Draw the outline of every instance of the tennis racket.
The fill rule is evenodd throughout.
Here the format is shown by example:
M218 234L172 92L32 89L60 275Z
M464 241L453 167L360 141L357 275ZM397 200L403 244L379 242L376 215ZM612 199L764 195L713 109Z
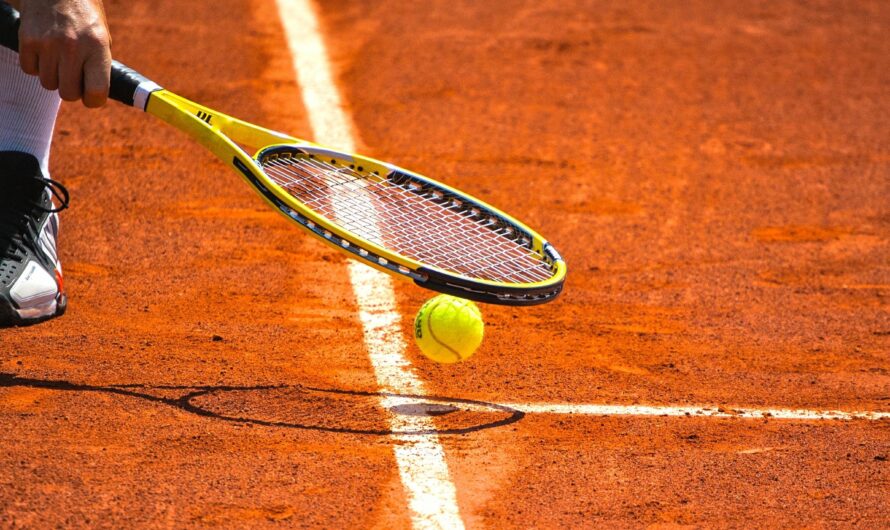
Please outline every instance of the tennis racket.
M498 209L447 185L385 162L331 149L243 121L195 103L164 88L116 60L112 68L109 98L140 109L186 133L239 173L271 206L321 240L360 261L389 274L411 280L421 287L481 302L508 305L532 305L551 301L562 291L567 266L554 247L533 230ZM19 12L0 1L0 44L18 51Z

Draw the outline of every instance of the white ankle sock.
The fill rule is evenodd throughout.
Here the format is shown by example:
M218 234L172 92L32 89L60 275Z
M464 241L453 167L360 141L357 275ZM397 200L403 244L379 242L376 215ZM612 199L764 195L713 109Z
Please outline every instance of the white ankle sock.
M20 68L18 54L0 46L0 151L18 151L31 154L39 160L44 176L49 176L48 167L49 155L54 126L61 99L56 91L48 91L41 86L38 78L24 73Z

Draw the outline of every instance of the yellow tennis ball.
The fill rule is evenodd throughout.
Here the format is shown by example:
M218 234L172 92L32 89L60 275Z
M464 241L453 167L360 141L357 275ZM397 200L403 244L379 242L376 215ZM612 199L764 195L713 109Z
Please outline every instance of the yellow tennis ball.
M427 301L420 309L415 317L414 328L415 341L424 355L434 361L441 363L454 363L467 359L476 351L483 339L484 325L481 313L477 306L471 301L443 294Z

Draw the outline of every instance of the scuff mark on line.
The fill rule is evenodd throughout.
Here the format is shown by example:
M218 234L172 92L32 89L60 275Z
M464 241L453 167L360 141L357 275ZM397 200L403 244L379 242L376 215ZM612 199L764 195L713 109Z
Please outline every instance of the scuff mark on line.
M680 416L731 418L772 418L786 420L853 420L858 419L871 420L890 419L890 412L872 411L813 410L809 409L717 407L701 406L659 406L637 405L581 404L558 403L498 403L502 406L530 414L570 414L601 416Z

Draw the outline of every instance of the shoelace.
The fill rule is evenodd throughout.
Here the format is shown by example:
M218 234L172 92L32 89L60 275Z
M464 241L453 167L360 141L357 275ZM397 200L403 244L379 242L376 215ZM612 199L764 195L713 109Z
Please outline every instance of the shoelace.
M11 259L21 262L28 249L37 247L38 229L36 219L45 213L51 214L61 212L68 207L70 199L68 190L59 182L48 178L32 177L24 182L5 191L5 196L0 199L0 259ZM43 205L45 189L49 189L52 198L60 204L57 208L47 208Z

